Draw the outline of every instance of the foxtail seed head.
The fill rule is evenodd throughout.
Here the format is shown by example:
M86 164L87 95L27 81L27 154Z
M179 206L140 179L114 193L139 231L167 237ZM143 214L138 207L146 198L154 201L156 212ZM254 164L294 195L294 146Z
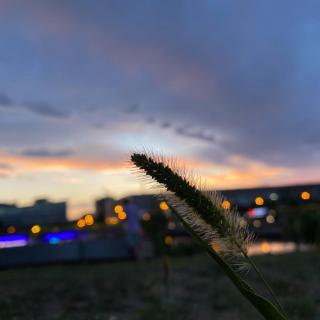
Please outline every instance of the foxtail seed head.
M244 229L240 224L240 219L238 214L235 210L223 208L222 203L224 199L216 192L204 192L197 188L196 183L180 175L178 171L171 168L169 164L163 158L145 154L135 153L130 157L133 164L142 172L150 177L165 188L169 193L167 199L170 204L193 229L206 241L211 245L215 244L212 249L219 247L221 253L227 256L239 257L247 252L247 246L252 241L252 236L245 227Z

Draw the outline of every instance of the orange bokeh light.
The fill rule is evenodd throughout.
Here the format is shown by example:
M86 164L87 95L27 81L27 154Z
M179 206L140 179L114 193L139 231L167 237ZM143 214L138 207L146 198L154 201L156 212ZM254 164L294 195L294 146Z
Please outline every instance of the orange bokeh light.
M231 202L227 200L224 200L221 205L224 209L230 209L231 207Z
M125 220L127 218L127 214L123 211L118 214L118 218L121 220Z
M84 219L79 219L76 224L77 224L77 227L81 228L85 227L86 223Z
M257 197L255 200L255 204L259 206L262 206L264 203L264 199L261 197Z
M9 226L7 229L7 233L12 234L14 234L16 232L16 228L13 226Z
M84 217L85 223L86 225L90 225L89 226L94 224L94 217L90 214L89 214Z
M159 205L160 209L164 211L168 210L169 208L168 204L164 201L161 201Z
M311 198L311 194L309 192L305 191L300 194L302 195L300 195L303 200L309 200Z

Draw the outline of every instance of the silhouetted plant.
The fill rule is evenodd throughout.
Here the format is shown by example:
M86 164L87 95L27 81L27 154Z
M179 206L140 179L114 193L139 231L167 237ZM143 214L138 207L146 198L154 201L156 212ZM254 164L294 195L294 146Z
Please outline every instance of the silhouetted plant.
M255 307L267 320L280 320L288 319L271 288L255 264L247 253L248 244L252 241L252 236L246 227L241 227L240 218L236 210L223 208L222 204L223 200L222 196L215 192L202 191L197 185L196 181L191 178L186 178L186 172L179 169L175 164L171 165L162 157L152 155L135 153L131 155L131 160L138 170L150 177L166 190L166 199L168 202L171 210L190 234L203 246L212 258L216 261L239 290ZM251 267L256 273L263 283L273 299L275 304L260 295L244 281L240 271Z

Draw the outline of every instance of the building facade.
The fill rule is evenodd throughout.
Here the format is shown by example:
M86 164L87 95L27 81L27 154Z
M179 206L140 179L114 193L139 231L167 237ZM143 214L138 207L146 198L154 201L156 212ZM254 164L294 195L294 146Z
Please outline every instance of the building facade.
M66 215L67 206L65 202L60 202L54 203L49 201L45 199L40 199L35 201L34 205L27 207L18 207L15 205L0 204L0 223L3 227L12 226L28 226L36 224L45 225L57 225L66 223L67 220Z

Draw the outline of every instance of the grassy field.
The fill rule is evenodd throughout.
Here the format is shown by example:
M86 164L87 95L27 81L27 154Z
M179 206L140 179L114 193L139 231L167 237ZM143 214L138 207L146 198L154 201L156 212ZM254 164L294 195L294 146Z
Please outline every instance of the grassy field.
M161 260L138 262L126 262L38 267L0 271L0 319L33 320L40 319L93 320L104 319L108 320L163 319L167 320L210 319L261 319L254 309L240 295L218 268L207 256L199 254L191 257L171 258L170 287L166 288L163 283ZM267 278L272 279L272 284L288 312L291 319L320 319L320 252L308 252L274 256L255 257L257 262L263 270Z

